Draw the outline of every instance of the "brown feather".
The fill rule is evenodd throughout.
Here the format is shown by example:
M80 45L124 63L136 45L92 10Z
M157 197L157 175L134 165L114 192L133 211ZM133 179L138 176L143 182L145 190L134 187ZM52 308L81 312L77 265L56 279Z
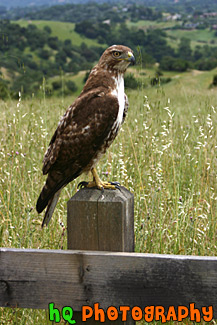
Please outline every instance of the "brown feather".
M55 208L54 197L56 201L55 193L65 186L82 173L91 169L96 163L100 156L104 153L116 136L120 127L118 119L119 103L118 97L114 95L113 91L117 86L116 79L119 73L123 74L123 70L119 71L115 66L114 61L118 64L112 56L113 46L104 52L98 64L93 69L80 95L68 109L60 121L56 130L51 140L43 161L43 174L48 174L46 182L42 190L37 202L36 208L39 213L48 205L47 209L44 223L48 223ZM132 52L130 49L122 46L114 46L125 53ZM125 105L122 118L124 120L128 106L128 101L125 94ZM52 205L52 213L50 211Z

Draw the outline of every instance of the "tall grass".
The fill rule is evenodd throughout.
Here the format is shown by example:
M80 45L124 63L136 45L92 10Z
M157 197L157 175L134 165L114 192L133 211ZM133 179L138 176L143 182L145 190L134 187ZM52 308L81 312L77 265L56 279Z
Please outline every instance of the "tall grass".
M136 228L137 250L143 252L185 254L216 255L216 225L215 218L217 193L216 182L216 110L208 98L204 98L202 104L191 105L185 92L180 94L175 98L170 98L164 93L158 94L156 101L150 101L146 96L140 106L139 117L128 121L133 122L137 132L132 134L129 142L134 149L134 155L136 163L133 167L139 176L140 189L135 192L137 208ZM198 93L197 100L202 99ZM130 124L129 129L133 130Z
M217 255L216 239L217 234L216 223L217 186L216 173L217 167L216 150L217 94L211 90L201 88L200 82L186 85L186 79L178 80L162 88L140 89L128 92L130 104L128 117L117 139L98 165L98 169L103 179L118 181L132 191L135 197L135 226L136 252L205 255ZM75 193L77 184L84 176L69 185L63 192L49 227L41 230L40 224L43 216L38 216L35 210L35 204L45 179L41 171L43 155L59 120L68 105L72 102L73 98L49 99L41 99L23 100L21 93L19 101L0 102L0 138L1 142L0 153L0 170L1 174L0 185L0 245L5 247L66 249L66 234L61 223L66 224L66 202ZM48 324L48 317L45 311L0 309L0 323L5 324Z

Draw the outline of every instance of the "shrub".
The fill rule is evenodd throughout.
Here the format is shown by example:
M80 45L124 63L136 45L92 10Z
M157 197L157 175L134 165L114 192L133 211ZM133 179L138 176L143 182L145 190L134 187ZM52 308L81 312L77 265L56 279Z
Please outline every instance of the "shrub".
M10 96L10 92L8 88L7 82L2 79L0 79L0 99L4 100L5 99L9 98Z
M213 78L213 80L209 87L210 88L217 87L217 75L214 75Z
M133 74L127 74L125 77L125 87L128 88L135 89L139 86L139 82L138 81L134 76Z
M56 90L61 88L62 86L62 82L59 80L55 80L57 81L53 81L52 84L53 90Z
M70 80L66 82L66 85L68 89L72 92L73 92L77 91L77 87L75 83L72 81Z
M217 75L214 75L213 78L213 83L212 81L213 86L217 86Z

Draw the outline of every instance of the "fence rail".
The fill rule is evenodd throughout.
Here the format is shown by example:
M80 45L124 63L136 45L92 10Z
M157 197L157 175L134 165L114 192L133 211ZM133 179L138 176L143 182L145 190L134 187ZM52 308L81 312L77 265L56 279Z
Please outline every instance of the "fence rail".
M111 306L115 306L118 311L120 306L139 307L143 310L147 306L160 306L166 310L171 306L177 309L181 306L199 308L212 306L215 319L217 316L217 257L208 257L146 254L134 253L134 233L133 196L127 189L120 187L117 191L110 190L102 191L91 189L83 189L76 193L68 203L67 231L68 235L68 251L54 250L14 249L0 248L0 307L13 307L43 309L47 309L49 303L55 303L55 307L61 308L67 306L71 306L75 312L75 318L80 325L82 316L81 309L84 305L93 307L97 302L104 311ZM128 317L125 324L130 325L134 324L135 318ZM123 324L122 319L118 318L113 324ZM95 319L85 324L91 325L98 323ZM103 324L111 324L110 318ZM200 313L196 309L196 314Z
M199 308L212 305L215 317L217 317L217 257L205 257L130 253L86 251L39 250L21 249L13 249L1 248L0 253L0 305L5 307L38 308L48 308L49 303L54 302L58 306L72 306L74 310L81 310L82 305L92 305L98 302L103 309L112 305L117 306L123 305L144 307L148 305L160 305L166 308L170 306L187 306L191 303L195 303L195 307Z

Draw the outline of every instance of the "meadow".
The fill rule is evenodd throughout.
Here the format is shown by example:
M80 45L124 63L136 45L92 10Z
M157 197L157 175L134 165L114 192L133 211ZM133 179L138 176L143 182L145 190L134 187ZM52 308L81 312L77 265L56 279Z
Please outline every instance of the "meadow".
M132 192L135 198L135 232L136 252L191 255L217 255L216 241L217 237L216 215L217 205L217 181L216 177L217 163L216 155L217 91L209 86L216 71L206 72L192 71L173 76L173 81L163 86L145 87L149 74L138 69L133 72L142 81L139 89L127 91L130 104L128 116L117 138L99 164L97 168L103 179L118 181ZM35 209L36 201L45 180L41 172L43 155L60 118L69 104L73 102L73 97L46 98L45 92L41 99L33 98L24 100L21 93L18 101L0 101L0 137L1 141L0 156L0 169L1 175L0 184L0 246L7 247L49 249L67 249L67 235L60 223L66 224L66 203L77 190L77 184L88 177L83 175L64 189L51 222L47 228L41 229L42 215L38 216ZM49 324L47 311L7 309L0 308L0 324Z
M26 27L31 24L42 30L43 30L45 26L49 26L51 30L51 36L54 37L58 37L58 39L63 41L67 39L71 39L73 43L79 46L83 43L84 43L88 46L99 46L98 42L95 40L84 37L86 36L81 36L74 30L75 28L75 24L73 23L56 21L36 20L32 21L22 20L22 19L17 21L13 21L18 24L22 27Z
M178 46L181 38L187 38L191 40L191 46L193 50L197 46L209 45L210 46L216 46L216 40L215 31L211 30L208 28L202 30L198 29L191 30L185 29L172 29L176 26L181 25L181 22L173 21L158 21L140 20L137 22L127 21L127 26L130 27L139 28L145 30L150 29L163 29L167 35L166 39L168 44L172 47L176 49ZM87 44L89 46L105 46L105 44L100 44L94 39L90 39L75 32L75 25L74 23L54 21L42 20L35 20L29 21L21 19L14 22L19 24L22 27L26 27L30 24L34 25L38 28L43 30L44 26L49 26L51 29L51 36L57 37L63 41L66 39L71 39L73 43L79 46L83 43Z

